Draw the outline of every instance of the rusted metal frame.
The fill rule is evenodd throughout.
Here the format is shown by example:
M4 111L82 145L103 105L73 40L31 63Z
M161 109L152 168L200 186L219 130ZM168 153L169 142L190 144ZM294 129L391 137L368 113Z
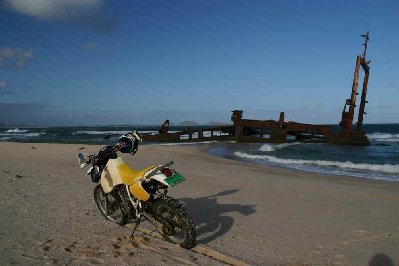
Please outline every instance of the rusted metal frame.
M360 130L362 126L363 122L363 115L368 113L364 112L365 108L365 104L369 102L366 99L367 94L367 90L369 75L369 67L367 64L367 62L363 61L361 65L365 72L362 89L361 100L359 108L358 119L357 125L357 129Z

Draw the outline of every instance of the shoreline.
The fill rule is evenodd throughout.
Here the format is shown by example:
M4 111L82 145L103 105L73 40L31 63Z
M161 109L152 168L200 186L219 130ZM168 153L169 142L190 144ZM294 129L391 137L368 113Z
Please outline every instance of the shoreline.
M122 155L125 162L135 169L139 169L173 160L175 169L187 178L185 182L171 189L168 193L183 202L191 214L197 227L197 243L253 265L300 265L304 264L319 265L367 265L376 254L383 253L398 264L399 258L396 248L399 244L399 183L349 177L341 178L331 175L259 165L212 156L206 152L207 145L181 145L175 146L145 145L140 147L136 156ZM176 264L176 260L164 257L157 251L167 252L198 264L213 264L217 263L159 240L146 237L145 244L152 248L148 250L133 246L125 237L129 236L129 230L106 221L97 210L92 197L94 185L86 175L86 171L79 168L76 155L82 145L86 154L97 152L102 145L23 143L2 142L0 146L0 178L3 184L3 203L0 207L0 257L5 264L44 264L43 260L57 260L62 264L87 262L88 258L108 264L119 264L122 258L127 264ZM124 248L115 249L113 244Z
M203 149L201 151L211 156L218 158L223 158L229 160L235 161L242 162L267 168L276 168L284 170L290 170L295 172L297 171L312 174L329 176L332 177L349 179L352 178L358 180L363 180L376 182L391 183L395 183L399 184L399 180L388 180L381 178L371 178L360 176L352 175L344 174L346 173L340 174L336 174L325 171L320 171L309 169L304 169L292 167L284 164L270 163L264 163L246 160L242 158L235 157L229 154L228 156L224 155L216 155L209 152L210 149L214 148L211 144L206 147L203 146Z
M257 166L266 170L274 169L283 171L289 174L301 173L303 175L308 175L319 178L323 177L328 179L333 178L349 180L371 182L387 184L395 184L399 186L399 181L391 181L382 179L361 177L342 174L342 175L303 169L293 168L287 166L276 164L275 165L269 164L264 164L255 162L251 162L240 158L234 159L223 156L214 155L208 152L214 146L211 144L220 144L220 142L206 142L200 143L189 142L185 143L177 143L179 144L171 143L166 144L164 143L152 143L141 145L139 147L138 154L143 147L191 147L199 151L203 154L211 157L226 160L232 162L238 162L243 165L247 164L250 165ZM79 146L83 147L85 146L98 147L98 150L105 145L103 144L89 143L55 143L33 142L10 142L6 141L4 142L0 142L0 146L3 143L17 144L36 145L40 144L51 145L64 145Z

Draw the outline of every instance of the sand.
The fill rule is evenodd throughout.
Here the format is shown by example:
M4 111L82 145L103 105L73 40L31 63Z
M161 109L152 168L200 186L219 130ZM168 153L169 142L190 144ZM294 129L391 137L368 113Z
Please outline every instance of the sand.
M206 145L184 145L178 146L141 146L136 156L122 155L127 163L137 169L174 160L176 169L187 178L186 182L170 190L170 194L184 202L192 215L197 226L198 244L253 265L367 265L371 262L384 260L395 264L399 264L399 184L340 176L336 176L256 165L214 157L206 153ZM0 143L0 174L2 197L0 208L0 264L34 265L49 264L65 264L88 265L92 264L125 265L186 264L214 265L223 263L209 257L184 249L148 235L137 233L133 242L129 237L131 228L122 227L105 220L98 211L92 196L95 185L77 165L76 153L81 146L87 154L97 152L101 146L57 144ZM151 228L147 223L143 226Z

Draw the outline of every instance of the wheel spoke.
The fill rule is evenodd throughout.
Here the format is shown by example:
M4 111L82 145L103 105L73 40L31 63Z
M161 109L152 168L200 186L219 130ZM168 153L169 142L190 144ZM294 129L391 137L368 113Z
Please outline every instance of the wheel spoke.
M121 204L118 199L112 194L112 192L107 194L103 192L102 187L98 186L95 191L94 196L95 194L95 200L100 211L107 219L118 224L123 225L126 223L127 217L124 213L120 204Z

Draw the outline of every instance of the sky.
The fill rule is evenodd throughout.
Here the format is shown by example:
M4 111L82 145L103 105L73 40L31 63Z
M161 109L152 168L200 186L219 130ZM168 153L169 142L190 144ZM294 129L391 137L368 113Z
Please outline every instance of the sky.
M0 103L0 123L50 126L118 124L160 124L167 118L176 123L187 120L203 123L214 121L230 123L230 110L244 110L244 118L263 119L278 119L280 111L285 111L285 120L307 123L336 124L340 121L342 108L351 91L356 56L363 52L363 40L359 35L370 31L370 42L367 57L371 62L365 123L399 123L399 71L397 65L399 61L399 1L332 1L180 0L141 1L129 0L0 0ZM359 82L359 90L363 77L362 72Z

